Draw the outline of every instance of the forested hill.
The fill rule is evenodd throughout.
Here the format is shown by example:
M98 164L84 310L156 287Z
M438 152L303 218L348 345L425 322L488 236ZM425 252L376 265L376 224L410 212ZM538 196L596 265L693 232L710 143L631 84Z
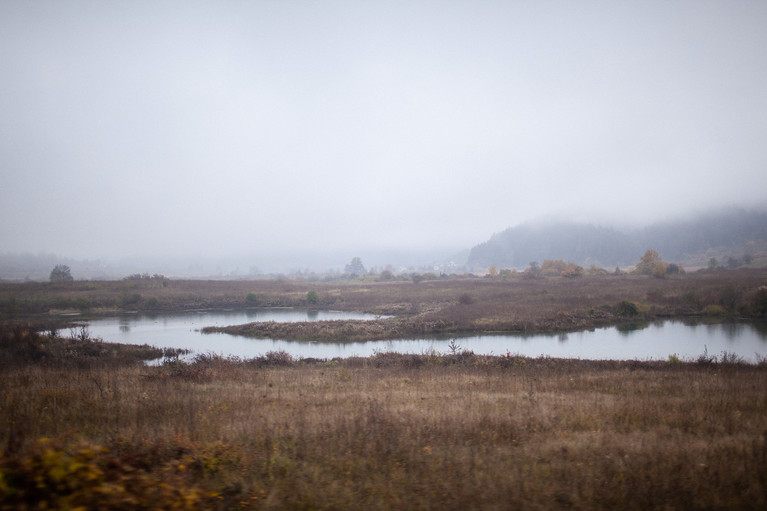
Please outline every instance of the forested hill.
M587 266L593 264L603 267L625 266L635 264L647 249L655 249L665 261L682 263L688 265L704 265L712 257L724 258L729 257L739 258L746 254L757 255L767 247L767 212L761 211L727 210L729 211L701 216L692 220L678 221L655 224L643 229L619 229L588 224L562 223L536 224L525 224L510 228L495 234L488 241L471 248L467 265L474 268L491 266L523 268L533 261L541 262L548 259L561 259Z

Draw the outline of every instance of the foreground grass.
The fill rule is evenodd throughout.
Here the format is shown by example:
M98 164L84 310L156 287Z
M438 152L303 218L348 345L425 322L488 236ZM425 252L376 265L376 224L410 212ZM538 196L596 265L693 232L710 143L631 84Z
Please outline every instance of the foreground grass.
M295 361L282 352L244 361L202 356L191 364L176 362L157 367L115 362L111 356L49 364L5 364L0 371L3 394L0 404L0 509L74 508L243 509L279 508L302 509L561 509L764 509L767 505L767 366L717 362L711 358L689 363L588 361L477 356L470 353L443 356L380 354L371 358L324 361ZM56 343L56 339L37 336L35 342Z

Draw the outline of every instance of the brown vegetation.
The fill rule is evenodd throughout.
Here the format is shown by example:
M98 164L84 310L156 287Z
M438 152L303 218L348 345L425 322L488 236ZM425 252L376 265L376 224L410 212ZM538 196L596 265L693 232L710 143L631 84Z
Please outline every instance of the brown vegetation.
M74 508L157 509L251 509L276 508L357 509L558 509L765 509L767 498L767 367L702 357L696 362L590 361L477 356L468 352L444 356L380 354L370 358L323 361L297 361L282 352L247 361L201 356L192 364L176 361L153 368L108 355L88 357L88 364L58 352L60 363L18 364L13 361L28 358L23 348L11 348L17 335L34 344L53 345L66 340L5 328L0 376L3 392L0 413L0 509Z
M679 275L661 280L646 276L628 275L597 275L575 278L551 277L500 279L453 279L426 281L418 284L378 283L346 287L342 290L326 289L319 292L320 302L329 307L340 307L395 316L371 321L333 321L302 323L273 323L265 322L205 329L255 337L325 341L352 341L409 338L431 335L450 335L510 332L573 331L640 320L693 317L711 315L713 310L734 317L760 317L767 306L760 288L767 280L767 272L759 270L736 271Z
M134 311L160 311L286 306L366 312L386 316L374 321L337 321L302 323L262 323L234 326L222 330L243 335L302 340L352 341L403 338L431 335L450 335L507 332L574 331L632 321L711 315L741 317L763 317L767 308L766 294L759 289L767 284L767 270L745 269L737 270L668 275L663 280L643 275L589 275L572 278L557 276L498 276L494 278L434 278L417 282L383 281L302 282L298 281L176 281L158 278L111 282L92 282L0 284L0 317L45 323L63 311L84 316Z

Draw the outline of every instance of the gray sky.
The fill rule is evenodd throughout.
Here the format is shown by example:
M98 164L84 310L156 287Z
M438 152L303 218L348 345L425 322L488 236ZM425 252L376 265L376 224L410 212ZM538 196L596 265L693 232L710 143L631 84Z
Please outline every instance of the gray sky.
M338 252L341 265L354 255L377 250L467 249L509 226L544 216L602 222L646 222L727 205L760 206L767 204L767 1L431 1L210 1L0 1L0 7L0 252L52 252L72 257L111 257L252 254L256 266L275 253Z

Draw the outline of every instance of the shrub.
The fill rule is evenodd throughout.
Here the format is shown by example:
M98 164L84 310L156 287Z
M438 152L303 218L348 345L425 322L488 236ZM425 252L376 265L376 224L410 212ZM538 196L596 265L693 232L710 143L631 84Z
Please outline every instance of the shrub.
M765 316L763 315L767 315L767 286L760 286L758 289L751 302L752 307L755 314Z
M49 276L50 282L69 282L74 280L71 274L71 270L69 266L60 264L55 266L51 272Z
M583 268L575 263L574 262L566 261L561 259L557 260L544 260L544 261L540 268L540 273L543 275L553 276L576 277L582 276L584 272Z
M258 301L258 296L254 293L251 292L246 295L246 302L250 303L251 304L256 304Z
M560 273L564 277L572 278L577 277L581 277L583 274L583 268L577 265L573 266L569 266Z
M670 275L684 274L685 272L683 268L680 264L673 263L669 263L667 269L667 274Z
M21 456L0 459L0 495L5 509L191 509L207 507L214 502L205 502L206 494L192 482L188 471L183 470L184 451L177 448L175 458L158 462L156 453L149 449L144 452L135 451L123 456L104 447L83 442L77 443L60 438L40 438Z
M462 293L458 298L458 302L463 305L467 305L472 304L474 300L473 299L468 293Z
M136 307L142 302L143 298L140 294L134 293L129 295L127 294L123 295L120 302L122 307Z
M274 366L288 366L293 365L294 361L293 357L287 352L283 350L277 351L271 351L267 352L264 358L265 365Z
M617 314L621 316L631 317L638 316L641 312L638 305L632 301L622 300L617 306Z
M87 298L82 297L75 300L75 304L77 309L84 311L91 309L92 305L92 301Z
M703 310L703 313L707 316L722 316L728 314L725 308L719 305L712 305L714 304L706 306Z
M737 305L740 301L743 294L742 290L730 285L728 285L721 290L719 294L719 304L728 310L732 311L736 309Z
M690 290L683 295L683 299L690 305L695 307L699 307L701 303L701 298L695 290Z
M306 297L306 301L311 304L317 304L319 300L319 296L317 292L312 290L308 291Z
M663 262L656 263L651 272L654 278L658 278L662 278L660 279L666 278L668 271L668 263Z

